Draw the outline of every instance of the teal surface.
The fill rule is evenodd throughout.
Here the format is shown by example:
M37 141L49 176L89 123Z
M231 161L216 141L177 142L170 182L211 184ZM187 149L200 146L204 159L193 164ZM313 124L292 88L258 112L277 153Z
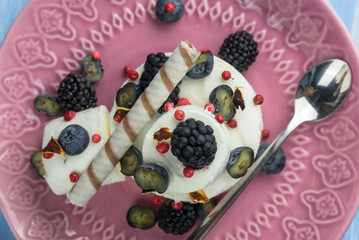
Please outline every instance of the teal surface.
M359 48L359 0L328 0L337 12L342 19L352 35L354 40ZM29 0L0 0L0 45L1 45L9 28L21 10ZM359 210L351 225L348 229L345 235L342 240L359 240ZM0 211L0 240L10 240L15 239L4 217Z

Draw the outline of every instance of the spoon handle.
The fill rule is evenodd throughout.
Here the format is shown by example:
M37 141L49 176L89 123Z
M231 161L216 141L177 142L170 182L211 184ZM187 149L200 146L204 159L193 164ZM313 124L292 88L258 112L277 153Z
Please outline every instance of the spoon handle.
M255 176L264 166L271 157L290 134L295 128L299 126L302 122L297 120L294 116L287 126L272 143L263 153L252 165L248 170L248 171L231 189L204 220L200 226L189 236L188 240L202 240L209 232L215 225L230 207L244 190L250 182Z

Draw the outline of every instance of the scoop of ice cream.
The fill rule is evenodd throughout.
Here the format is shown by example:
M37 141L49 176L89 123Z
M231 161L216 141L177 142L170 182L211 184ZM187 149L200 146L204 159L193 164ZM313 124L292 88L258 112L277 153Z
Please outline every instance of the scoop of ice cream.
M147 124L134 143L138 149L142 149L143 153L144 163L158 162L158 164L164 167L169 171L172 178L170 181L169 187L163 195L177 201L192 201L188 194L194 190L203 190L206 195L210 198L218 195L227 190L236 183L239 179L235 179L230 176L225 169L230 151L238 147L245 146L252 148L255 153L257 152L261 138L261 133L263 126L261 107L253 103L253 99L256 94L253 88L243 76L234 67L217 57L214 57L214 65L211 74L201 79L192 79L186 76L182 80L179 86L180 90L179 97L187 99L192 105L187 109L199 109L200 113L189 110L188 116L198 116L198 118L204 119L215 126L219 123L213 123L212 120L216 121L213 115L203 110L204 106L209 102L209 98L213 90L222 84L228 86L234 91L237 87L242 93L245 106L244 110L237 109L236 113L233 118L237 123L237 128L230 128L225 122L219 126L218 131L221 129L221 133L217 133L219 138L224 139L227 143L222 150L223 145L217 146L219 151L227 152L225 159L215 159L211 165L206 169L201 170L197 173L190 179L184 177L182 172L184 167L173 155L171 157L171 151L163 155L156 152L155 147L157 142L153 140L153 133L161 127L165 127L174 126L174 118L170 117L173 113L167 113L162 116L157 113L151 121ZM202 174L205 176L206 171L215 171L211 177L207 176L203 180L199 180L194 176ZM231 79L225 81L222 77L223 71L229 71L231 74ZM116 109L116 101L109 115L114 116ZM135 70L141 75L144 70L143 65ZM116 127L117 123L111 119L111 128ZM153 153L160 158L155 159ZM216 143L221 144L218 138ZM219 157L218 151L215 158Z
M167 191L181 193L187 193L196 191L205 188L215 180L224 170L230 151L227 137L228 133L227 129L216 121L214 115L200 107L196 106L182 106L184 107L179 107L164 114L153 123L143 140L142 153L144 157L144 162L159 165L163 167L168 171L170 178L170 182ZM212 127L214 131L214 135L217 143L217 150L215 157L211 165L195 171L194 175L190 178L183 177L183 171L186 166L181 162L169 151L163 154L159 153L156 149L158 142L154 137L154 133L164 127L168 128L170 132L174 131L177 125L180 121L176 120L174 116L175 110L182 110L185 114L185 120L191 118L202 121L203 123ZM171 142L168 138L167 142Z

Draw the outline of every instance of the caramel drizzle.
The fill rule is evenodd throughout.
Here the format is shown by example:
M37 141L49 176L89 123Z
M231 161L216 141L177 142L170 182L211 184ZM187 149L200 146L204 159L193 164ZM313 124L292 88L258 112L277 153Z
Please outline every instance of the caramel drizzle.
M146 89L145 89L143 93L142 92L141 97L142 103L145 108L147 112L151 119L156 113L156 110L151 103L148 97Z
M91 183L96 190L98 190L100 188L102 183L101 182L95 174L94 171L92 163L91 163L88 168L87 171L88 177Z
M104 147L106 154L108 158L111 162L114 167L116 166L119 161L119 159L116 154L115 154L111 145L110 140L108 140L105 145Z
M169 76L166 68L166 64L164 64L164 65L160 70L160 75L161 79L163 82L169 93L170 91L170 94L173 90L175 86L174 85Z
M126 133L132 142L136 141L137 135L130 124L129 121L128 117L126 116L123 121L123 127Z

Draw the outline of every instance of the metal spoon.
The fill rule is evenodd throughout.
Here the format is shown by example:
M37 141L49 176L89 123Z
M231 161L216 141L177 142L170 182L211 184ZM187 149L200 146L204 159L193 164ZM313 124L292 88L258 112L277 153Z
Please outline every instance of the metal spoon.
M346 97L350 89L352 77L350 69L347 63L337 59L333 59L321 63L315 66L306 73L299 83L296 90L294 103L295 107L295 113L288 125L264 152L253 164L248 170L245 176L240 179L223 198L202 223L190 236L187 240L203 239L235 201L258 172L263 168L266 163L295 128L304 122L311 121L318 121L326 118L332 115L340 106Z

